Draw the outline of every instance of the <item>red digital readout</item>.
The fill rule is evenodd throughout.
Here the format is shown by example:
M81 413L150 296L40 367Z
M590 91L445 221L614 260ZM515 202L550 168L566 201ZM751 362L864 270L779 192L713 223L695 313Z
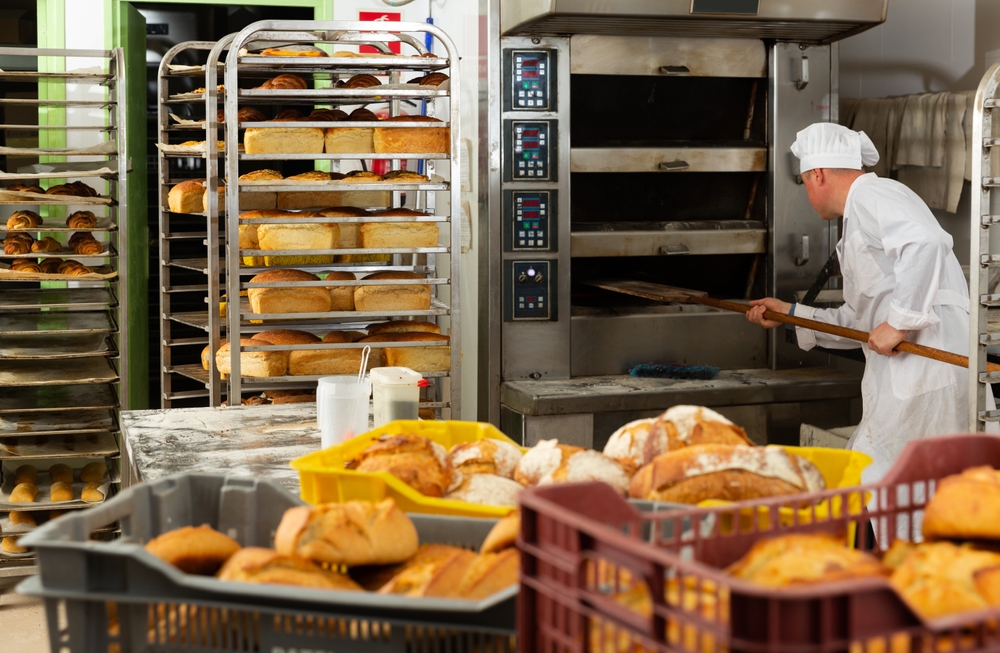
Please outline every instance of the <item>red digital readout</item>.
M539 217L539 211L523 211L523 219L530 220L535 219Z
M523 133L523 137L532 137L536 138L539 137L539 129L526 129Z
M523 199L523 206L528 207L540 207L540 199Z
M539 141L524 141L523 146L526 149L538 149L539 145Z
M537 70L524 70L522 74L523 79L539 79L539 74Z

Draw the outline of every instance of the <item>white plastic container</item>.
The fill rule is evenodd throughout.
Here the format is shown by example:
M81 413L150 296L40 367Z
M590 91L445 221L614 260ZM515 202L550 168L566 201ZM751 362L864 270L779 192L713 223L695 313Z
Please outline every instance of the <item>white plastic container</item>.
M372 390L372 380L365 378L359 384L357 375L338 375L319 378L317 390L317 418L321 433L322 448L328 448L369 430L369 400Z
M421 374L405 367L381 367L370 370L373 392L374 427L377 428L391 421L399 419L418 420L419 396L419 383L423 378Z

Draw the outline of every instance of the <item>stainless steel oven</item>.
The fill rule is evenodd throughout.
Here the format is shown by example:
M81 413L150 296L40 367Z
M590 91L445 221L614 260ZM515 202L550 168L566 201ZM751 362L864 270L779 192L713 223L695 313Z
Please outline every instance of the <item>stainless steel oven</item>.
M598 447L617 425L679 403L713 404L747 425L758 440L797 441L798 422L847 420L858 407L858 374L836 368L825 353L802 353L782 329L768 332L748 323L742 315L689 305L660 305L595 289L588 281L632 278L707 291L717 297L744 299L773 295L787 299L812 284L838 239L834 227L818 219L797 182L797 167L788 149L797 131L815 121L837 120L837 40L884 21L886 0L856 0L835 3L747 0L490 1L487 21L488 89L481 105L481 252L480 415L526 443L547 437ZM717 366L723 370L713 381L688 381L627 377L629 367L648 362Z

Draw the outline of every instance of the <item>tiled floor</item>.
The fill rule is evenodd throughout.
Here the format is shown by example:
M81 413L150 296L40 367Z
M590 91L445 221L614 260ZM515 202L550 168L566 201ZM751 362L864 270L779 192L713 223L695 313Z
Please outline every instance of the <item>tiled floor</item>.
M49 650L44 607L41 599L19 595L10 589L0 594L0 631L3 643L0 647L6 653L43 653Z

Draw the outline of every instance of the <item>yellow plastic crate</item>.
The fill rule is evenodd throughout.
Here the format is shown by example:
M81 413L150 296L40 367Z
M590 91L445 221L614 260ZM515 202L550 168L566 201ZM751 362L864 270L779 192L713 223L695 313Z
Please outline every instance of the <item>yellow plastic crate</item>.
M489 506L424 496L387 472L373 473L359 472L344 469L345 463L354 458L382 435L410 433L427 438L449 449L456 444L489 439L501 440L517 445L496 428L485 422L397 420L345 442L291 461L291 466L299 472L302 499L310 504L359 500L377 501L389 497L393 498L398 506L406 512L472 517L496 518L504 516L514 509L509 507Z

